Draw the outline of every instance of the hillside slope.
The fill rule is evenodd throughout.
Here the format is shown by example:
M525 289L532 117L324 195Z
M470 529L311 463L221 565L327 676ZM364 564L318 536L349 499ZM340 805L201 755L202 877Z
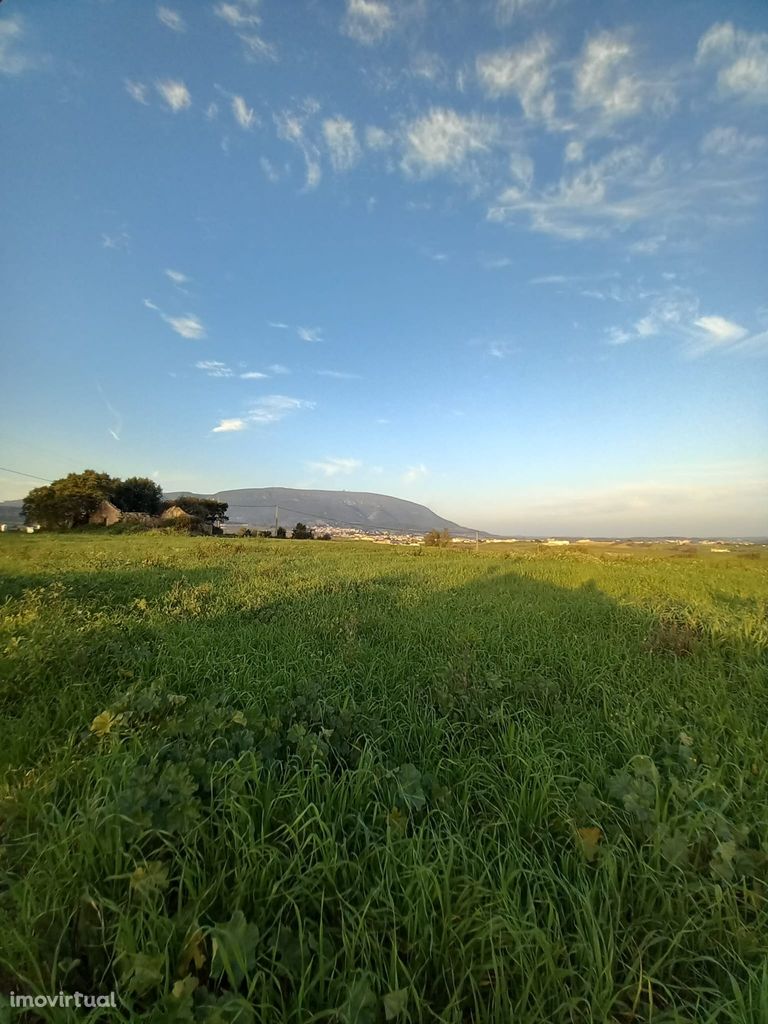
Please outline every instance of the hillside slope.
M229 503L229 524L256 526L271 526L274 522L276 505L278 506L280 523L290 528L297 520L312 525L348 526L366 531L384 530L408 533L422 533L432 529L447 529L455 536L475 536L475 531L441 517L425 506L406 500L386 495L364 492L267 487L226 490L201 496L210 497ZM170 492L165 497L172 498L188 492ZM480 536L489 536L481 531Z

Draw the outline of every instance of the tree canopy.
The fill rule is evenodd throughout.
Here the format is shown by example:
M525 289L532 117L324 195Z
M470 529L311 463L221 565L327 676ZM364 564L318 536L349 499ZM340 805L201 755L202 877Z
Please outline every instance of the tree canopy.
M104 499L109 500L123 512L140 512L155 515L159 513L162 496L162 488L150 478L134 477L122 480L103 472L88 469L80 473L72 473L45 486L34 488L24 499L22 513L27 523L37 523L48 529L64 529L85 525Z
M46 486L35 488L24 499L22 512L27 523L37 522L42 526L51 529L69 528L87 523L90 516L104 499L108 499L118 482L107 474L88 469L81 473L71 473Z
M158 515L161 509L162 495L162 488L153 480L143 477L132 477L121 481L116 480L109 499L123 512L140 512L152 515Z

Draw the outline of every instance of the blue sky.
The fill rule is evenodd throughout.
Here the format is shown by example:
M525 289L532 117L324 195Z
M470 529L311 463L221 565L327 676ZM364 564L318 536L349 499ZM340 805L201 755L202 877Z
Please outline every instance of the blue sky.
M154 475L167 490L276 485L376 491L417 500L467 525L511 533L765 533L767 524L768 328L766 191L768 172L768 7L761 2L530 0L170 0L164 4L110 0L7 0L0 8L0 102L4 159L0 163L1 300L4 371L0 385L2 465L49 479L87 466L121 475ZM20 497L34 481L2 473L0 498Z

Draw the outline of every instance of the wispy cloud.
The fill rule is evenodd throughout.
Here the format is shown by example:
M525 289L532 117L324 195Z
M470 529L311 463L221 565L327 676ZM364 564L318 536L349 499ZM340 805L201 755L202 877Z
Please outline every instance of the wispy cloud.
M493 121L478 115L463 115L452 109L432 108L427 114L416 119L406 126L404 138L404 151L402 166L406 173L416 176L426 177L442 171L460 171L465 169L473 156L488 151L497 134L497 128Z
M247 371L239 374L241 379L250 380L263 379L267 379L268 375L262 372L256 371Z
M540 35L519 48L501 50L483 54L477 58L476 66L477 74L482 86L490 97L499 97L512 94L517 96L525 116L529 119L551 122L555 115L555 93L551 83L551 60L554 48L551 40L546 35Z
M213 429L213 433L217 433L246 430L250 425L261 426L277 423L293 413L304 410L308 411L314 409L316 404L312 401L278 394L263 396L252 405L244 416L226 419L222 420L218 426Z
M248 107L247 103L243 97L239 95L234 95L231 102L233 115L239 126L245 130L251 129L258 121L253 108Z
M350 170L358 160L361 152L352 122L340 116L324 120L322 128L323 134L333 169L338 172Z
M278 136L282 139L293 144L300 150L305 162L305 190L317 188L322 176L319 147L308 137L307 129L311 120L320 108L320 104L310 96L298 108L284 111L274 115Z
M349 372L325 369L315 371L318 375L330 378L342 380L362 379L359 374Z
M267 325L275 329L286 330L290 330L290 325L286 323L278 321L267 321Z
M254 405L250 409L248 417L251 422L258 424L266 424L280 421L293 412L301 410L310 410L315 408L315 402L282 395L269 395L262 398Z
M342 31L348 36L365 45L371 45L378 42L393 30L395 21L391 6L383 0L347 0L345 16L342 23Z
M416 464L418 465L409 466L403 474L402 478L404 482L414 482L428 475L429 471L424 464Z
M102 241L102 247L107 249L128 251L130 244L130 237L126 232L122 231L114 234L102 233L101 237Z
M238 37L244 45L246 56L251 59L277 61L277 48L261 36L257 30L261 23L261 16L259 12L260 0L236 0L236 2L219 2L214 7L214 14L235 30Z
M121 415L108 399L99 381L96 381L96 389L103 401L105 406L111 417L111 426L107 428L107 431L114 440L119 442L121 439L123 419Z
M163 6L158 6L156 13L160 22L173 31L178 32L184 32L186 28L183 18L178 12L170 8Z
M309 468L322 474L327 477L332 477L340 475L349 475L362 466L361 460L353 458L327 458L323 461L308 462Z
M197 316L193 314L186 314L188 315L174 317L163 315L163 319L171 326L173 330L181 336L187 339L200 339L206 336L206 332L204 326Z
M521 16L534 14L552 7L556 0L495 0L495 12L497 22L501 25L506 25Z
M156 89L167 106L172 112L177 113L191 106L191 96L189 91L183 81L170 79L156 81L155 84Z
M703 154L711 156L733 159L764 152L768 146L768 138L763 135L751 135L741 131L731 125L725 126L720 125L710 130L701 140L700 149Z
M291 373L289 368L282 364L277 363L271 365L267 367L271 374L278 375L286 375Z
M207 376L215 378L228 378L233 376L233 371L229 366L222 362L218 361L198 361L195 365L196 368L204 372Z
M18 48L24 34L24 21L19 15L14 14L0 20L0 73L11 75L18 74L34 67L35 63L33 58Z
M213 428L212 432L217 433L236 432L246 430L247 424L245 420L241 418L229 418L227 419L222 419L217 426Z
M310 327L298 326L296 329L297 336L302 340L306 342L317 342L322 341L323 330L318 327Z
M689 358L697 358L713 353L755 355L768 351L768 332L751 333L748 328L719 314L701 313L699 297L689 289L674 285L664 291L641 292L651 301L642 315L629 324L611 327L607 334L607 341L614 346L654 339L675 344L683 355Z
M155 303L148 299L144 299L144 305L149 309L154 311L179 335L187 339L198 340L206 336L206 331L200 319L194 314L189 313L179 316L171 316L162 311Z
M164 272L165 274L175 285L180 286L184 285L190 282L190 278L185 274L177 270L167 268Z
M637 114L643 106L644 94L643 85L629 67L633 52L630 42L617 33L602 32L587 41L575 74L575 106L579 109L597 108L605 117L618 120Z
M148 97L149 90L147 85L137 81L126 79L124 83L126 91L130 97L140 104L147 105L149 101Z
M697 63L704 65L713 65L717 70L717 86L721 95L729 95L756 102L768 102L768 32L750 32L735 28L732 22L715 23L699 40L697 52Z

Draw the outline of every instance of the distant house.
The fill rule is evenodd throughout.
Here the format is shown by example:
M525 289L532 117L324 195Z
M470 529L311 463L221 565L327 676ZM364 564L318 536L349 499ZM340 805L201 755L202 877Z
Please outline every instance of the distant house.
M164 520L173 519L192 519L193 517L178 505L173 505L163 511L160 518Z
M109 526L115 525L123 519L123 512L111 502L105 499L100 504L97 508L91 515L88 520L90 525Z

